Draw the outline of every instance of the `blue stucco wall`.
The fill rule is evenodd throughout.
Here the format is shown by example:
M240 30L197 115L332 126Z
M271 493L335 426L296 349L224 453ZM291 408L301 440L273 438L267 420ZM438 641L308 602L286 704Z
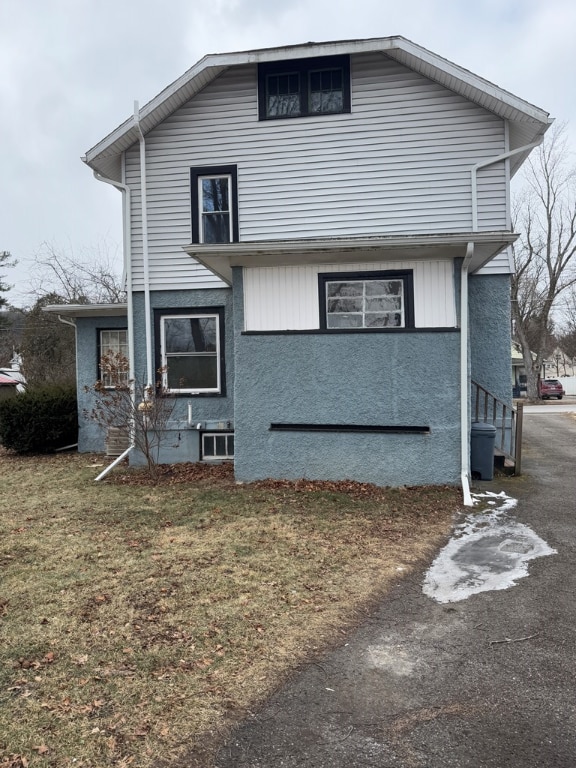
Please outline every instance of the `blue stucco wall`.
M469 280L469 313L471 378L508 405L512 405L511 359L511 324L510 275L487 275L485 276L471 276Z
M225 337L224 363L225 371L225 395L211 396L197 396L187 395L174 398L174 407L168 423L169 430L160 448L159 459L160 463L176 463L180 461L197 461L200 457L200 431L190 429L188 422L188 404L192 403L192 415L195 423L221 421L234 423L234 341L232 309L232 289L217 289L211 290L197 289L178 291L156 291L151 293L150 300L152 315L156 309L188 309L193 310L208 307L224 307ZM144 293L135 293L133 299L135 338L135 365L136 381L145 382L146 359L145 318ZM144 458L133 452L130 459L132 464L141 464ZM152 316L152 331L154 334L154 324Z
M355 334L298 333L290 334L242 334L241 274L235 269L236 360L235 397L235 472L237 479L247 481L264 478L351 479L385 485L457 483L460 475L459 389L459 331L450 331ZM312 432L270 432L269 427L274 422L321 424L430 426L430 435Z
M237 479L279 478L352 479L384 485L456 483L459 475L458 333L453 333L405 334L243 336L237 344L237 368L235 438L236 451L235 470ZM430 426L430 434L397 434L269 432L272 422L407 426Z
M93 387L99 376L98 342L100 330L123 328L127 328L127 317L120 317L80 318L76 320L77 331L76 336L77 383L79 424L78 439L78 452L105 452L105 435L103 430L85 414L93 408L93 397L85 391L86 387Z

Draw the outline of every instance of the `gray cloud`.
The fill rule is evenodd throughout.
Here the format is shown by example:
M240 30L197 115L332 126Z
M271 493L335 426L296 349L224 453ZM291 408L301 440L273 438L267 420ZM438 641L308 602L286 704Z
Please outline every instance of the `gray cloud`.
M79 157L132 113L134 98L143 104L207 53L325 40L402 35L467 68L548 111L558 119L571 121L569 136L572 146L576 146L576 125L572 78L576 67L575 47L571 38L576 25L576 5L570 0L480 0L471 4L455 0L415 0L402 4L383 0L287 0L279 5L266 0L212 0L208 3L173 0L163 5L149 0L25 0L3 0L0 9L0 237L0 250L9 249L21 264L6 277L16 286L9 298L16 304L24 302L29 261L44 240L80 251L106 241L121 242L120 194L95 181Z

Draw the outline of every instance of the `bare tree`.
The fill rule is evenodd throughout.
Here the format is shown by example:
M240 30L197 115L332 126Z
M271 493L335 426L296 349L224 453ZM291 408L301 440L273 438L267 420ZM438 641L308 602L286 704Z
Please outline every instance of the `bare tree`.
M117 352L102 356L100 364L104 377L91 387L85 387L85 391L94 397L93 409L84 411L84 416L92 420L108 432L112 428L120 429L130 434L133 446L145 457L148 475L153 483L159 474L157 468L160 449L166 437L166 426L175 406L175 401L159 384L155 387L128 379L129 364L127 358Z
M48 242L44 242L35 257L31 293L37 300L49 293L60 295L64 303L71 304L106 303L118 303L124 301L125 295L119 265L119 258L108 245L104 243L77 254Z
M0 267L3 269L9 267L15 266L16 261L12 259L10 252L6 251L0 251ZM8 304L7 299L2 294L10 290L10 286L9 286L3 282L6 275L0 274L0 310ZM2 319L0 316L0 327L2 324Z
M559 337L559 345L561 350L570 360L573 367L576 361L576 286L572 286L568 292L563 302L562 311L563 318L562 331Z
M522 233L513 250L515 271L512 283L512 312L516 337L521 346L527 378L527 396L532 399L538 398L538 379L550 337L552 314L560 296L576 282L576 169L567 162L567 149L562 127L552 131L551 135L527 162L525 173L526 188L515 204L515 227Z

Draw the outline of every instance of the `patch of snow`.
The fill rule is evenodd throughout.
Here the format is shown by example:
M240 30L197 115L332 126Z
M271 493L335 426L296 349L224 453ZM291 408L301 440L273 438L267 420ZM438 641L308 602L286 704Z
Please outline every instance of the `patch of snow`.
M517 580L528 575L528 562L535 558L557 553L530 528L508 515L517 506L517 500L503 493L486 492L481 494L473 494L474 505L479 507L479 511L468 515L462 524L457 526L450 541L441 551L426 574L423 587L423 593L440 603L458 602L480 592L506 589L516 584Z

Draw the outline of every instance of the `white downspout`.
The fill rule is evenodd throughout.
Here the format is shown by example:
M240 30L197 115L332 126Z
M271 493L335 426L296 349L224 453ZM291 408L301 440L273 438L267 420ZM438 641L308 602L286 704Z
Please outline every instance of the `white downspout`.
M150 290L149 257L148 227L147 218L147 189L146 166L146 148L144 135L141 128L138 102L134 101L134 122L139 134L140 154L141 209L142 223L142 239L144 286L145 321L146 353L146 368L147 384L146 391L153 387L154 383L152 355L152 336Z
M129 366L129 380L134 381L135 373L133 308L131 235L130 227L131 205L131 191L128 185L105 177L94 170L94 175L97 180L112 185L123 193L123 235L124 267L126 275L127 310L128 344ZM95 478L95 482L100 480L104 477L123 459L129 454L134 447L134 424L130 425L130 443L129 447ZM135 398L135 392L132 392L132 397Z
M468 373L468 334L469 330L468 315L468 271L470 262L474 253L475 242L471 241L467 244L466 254L461 269L461 286L460 319L461 332L460 341L460 387L461 409L461 480L465 506L473 506L470 490L469 439L469 411L468 404L470 391ZM478 232L478 198L477 175L478 170L496 163L507 160L514 155L534 149L542 143L543 136L539 141L511 150L475 165L470 169L471 179L472 232Z
M130 223L131 209L131 191L129 186L123 183L105 177L94 170L94 175L97 180L112 185L123 193L124 212L123 213L123 235L124 267L126 274L127 312L128 340L129 368L129 379L134 380L135 374L134 351L133 299L132 290L132 268Z
M466 253L461 269L460 322L460 385L461 407L461 480L464 505L469 506L473 505L470 489L469 442L468 438L469 432L469 410L468 406L469 396L468 359L468 270L474 251L474 242L468 242Z
M483 161L473 166L470 171L471 175L472 214L472 232L478 232L478 202L477 197L478 193L477 186L477 173L479 169L489 166L498 162L506 160L515 155L523 152L530 151L540 145L543 140L542 136L539 141L508 151L500 155L485 161Z

